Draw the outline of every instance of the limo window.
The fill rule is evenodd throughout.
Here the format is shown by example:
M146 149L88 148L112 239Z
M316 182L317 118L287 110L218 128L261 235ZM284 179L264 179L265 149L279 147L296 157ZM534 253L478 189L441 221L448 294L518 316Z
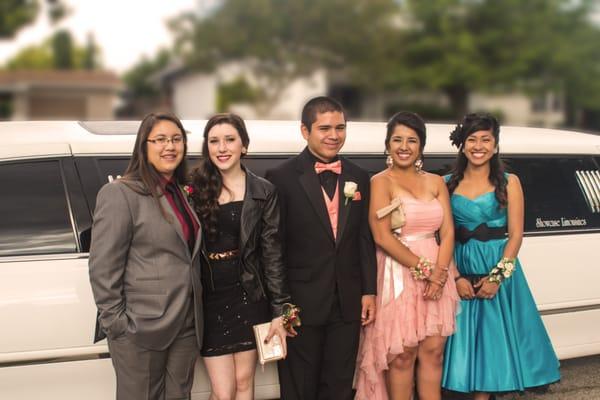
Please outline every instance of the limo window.
M69 213L69 209L62 176L60 161L56 160L40 161L15 162L0 164L0 186L3 194L0 199L0 256L7 256L45 254L68 253L77 251L76 241Z
M578 171L589 171L598 169L591 157L578 157L548 156L547 157L517 158L510 157L507 162L519 177L524 190L526 210L525 217L525 231L533 233L539 232L566 231L587 231L600 229L600 213L596 212L590 206L585 194L578 181Z

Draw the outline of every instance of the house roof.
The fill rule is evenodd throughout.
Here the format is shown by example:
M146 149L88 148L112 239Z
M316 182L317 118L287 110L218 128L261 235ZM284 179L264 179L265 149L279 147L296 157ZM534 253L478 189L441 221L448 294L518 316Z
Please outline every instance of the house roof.
M0 90L15 91L22 91L37 88L62 89L99 89L117 91L122 88L122 82L115 72L104 70L17 70L15 71L0 71Z

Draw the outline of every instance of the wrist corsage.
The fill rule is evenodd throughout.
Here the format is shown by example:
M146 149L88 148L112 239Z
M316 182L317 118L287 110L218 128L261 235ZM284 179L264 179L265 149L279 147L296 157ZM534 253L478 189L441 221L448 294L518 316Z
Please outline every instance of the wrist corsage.
M433 270L433 264L429 260L424 257L420 257L418 262L416 266L410 269L413 279L418 280L424 280L430 277Z
M488 282L499 284L505 279L510 278L515 269L515 259L508 258L504 257L498 262L496 266L492 268L487 278Z
M299 314L301 310L299 307L294 305L290 303L284 303L282 309L282 320L283 326L287 331L291 331L292 327L297 327L301 325L301 322Z

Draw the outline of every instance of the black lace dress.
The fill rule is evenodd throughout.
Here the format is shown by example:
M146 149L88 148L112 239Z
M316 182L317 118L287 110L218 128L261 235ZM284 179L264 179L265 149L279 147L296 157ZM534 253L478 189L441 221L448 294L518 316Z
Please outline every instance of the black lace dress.
M234 201L220 206L218 216L218 234L214 241L207 240L206 248L209 258L210 268L203 264L204 310L204 340L201 352L202 356L216 356L255 349L256 345L252 326L256 324L270 321L269 305L265 299L257 303L251 303L240 283L240 260L237 251L239 244L241 210L243 201Z

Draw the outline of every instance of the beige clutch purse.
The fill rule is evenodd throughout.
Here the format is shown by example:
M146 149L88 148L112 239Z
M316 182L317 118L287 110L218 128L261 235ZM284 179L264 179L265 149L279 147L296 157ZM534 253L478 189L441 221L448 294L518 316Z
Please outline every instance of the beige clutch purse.
M279 336L275 335L272 338L269 343L265 343L265 339L268 334L271 322L255 325L253 327L256 340L258 357L260 364L263 365L268 362L275 361L283 358L283 348Z
M389 214L391 214L391 229L393 230L397 229L401 227L405 224L405 216L400 197L395 197L388 206L382 208L376 211L377 218L379 219L383 218Z

